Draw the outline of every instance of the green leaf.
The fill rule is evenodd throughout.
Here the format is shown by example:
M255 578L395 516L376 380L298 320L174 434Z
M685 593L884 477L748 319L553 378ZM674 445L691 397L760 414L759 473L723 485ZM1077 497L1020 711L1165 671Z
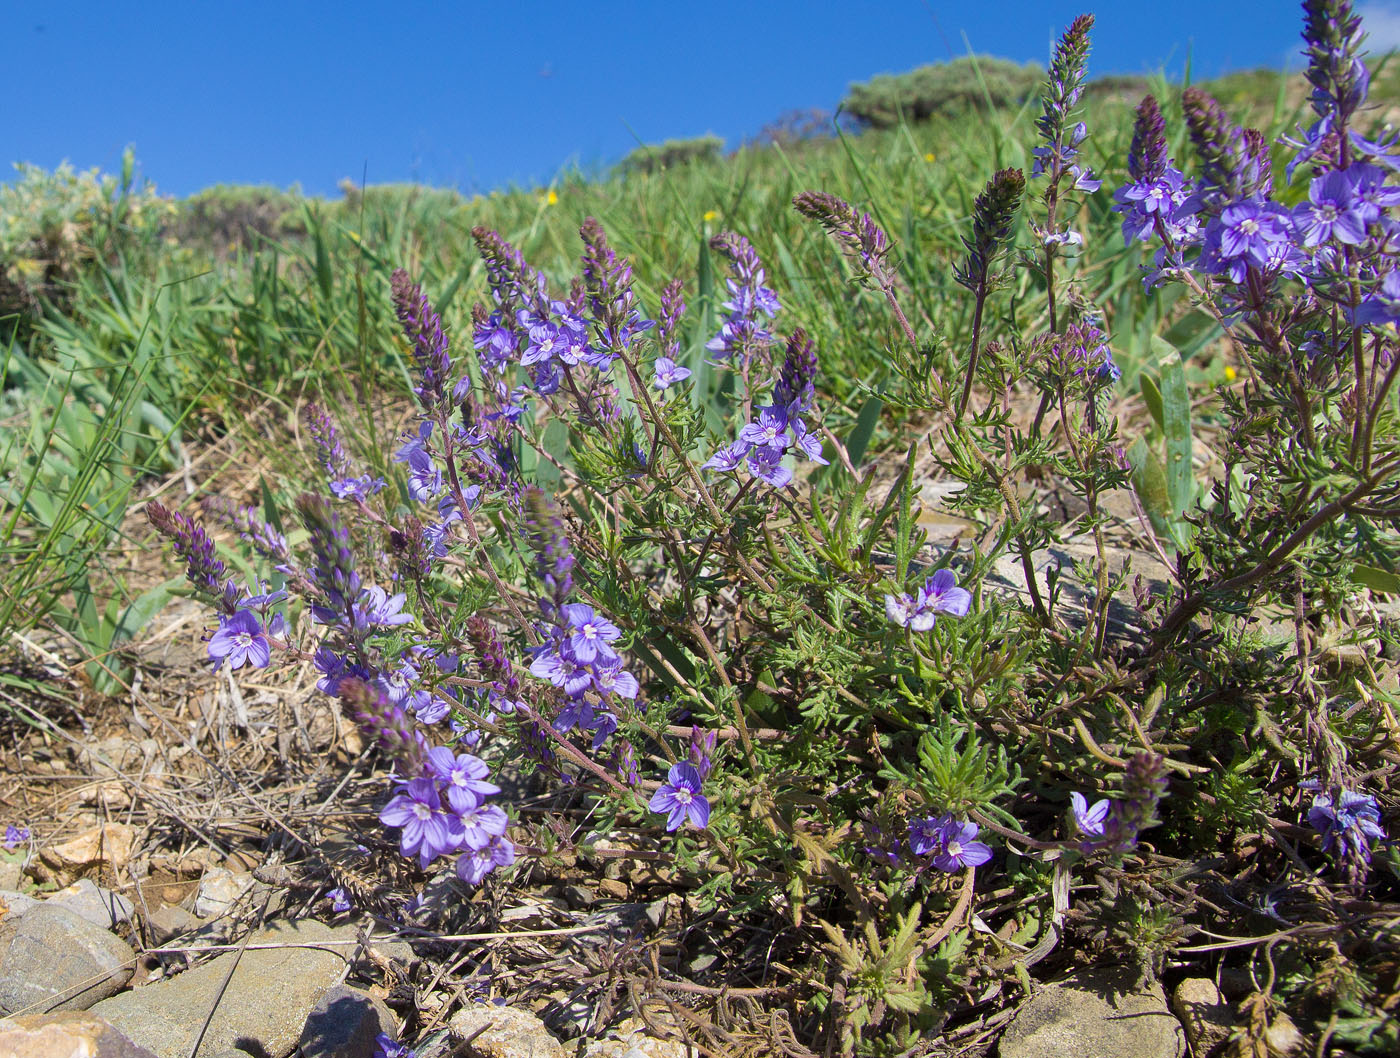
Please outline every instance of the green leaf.
M885 403L881 396L875 395L868 398L861 408L854 426L847 437L846 446L852 465L859 467L879 420Z
M1164 340L1154 336L1150 343L1161 365L1163 427L1166 435L1165 469L1167 493L1173 520L1179 520L1195 502L1196 490L1192 460L1191 401L1180 354Z
M1389 594L1400 594L1400 576L1392 572L1376 567L1358 564L1352 568L1352 578L1356 583L1376 591Z
M1142 395L1149 411L1159 429L1165 429L1162 395L1159 385L1155 378L1144 371L1139 376L1139 384Z

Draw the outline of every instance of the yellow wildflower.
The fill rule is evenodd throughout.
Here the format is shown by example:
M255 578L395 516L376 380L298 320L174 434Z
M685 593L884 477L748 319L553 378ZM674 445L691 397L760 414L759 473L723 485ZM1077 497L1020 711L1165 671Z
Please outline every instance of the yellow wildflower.
M1237 373L1234 367L1230 366L1226 366L1224 369L1224 377L1227 383L1233 383L1237 377Z

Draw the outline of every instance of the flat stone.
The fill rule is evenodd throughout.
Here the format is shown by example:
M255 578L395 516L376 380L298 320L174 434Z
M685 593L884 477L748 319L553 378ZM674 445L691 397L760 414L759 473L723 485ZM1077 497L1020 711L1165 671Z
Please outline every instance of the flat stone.
M609 1032L606 1038L589 1042L582 1058L690 1058L691 1052L680 1039L660 1039L650 1035L645 1023L637 1018L627 1018Z
M23 864L18 861L0 858L0 890L17 890L23 882Z
M1181 1025L1168 1009L1165 994L1155 982L1140 990L1131 971L1117 968L1079 973L1041 989L1021 1007L1000 1040L999 1058L1180 1058L1186 1051Z
M157 1058L150 1051L136 1044L103 1019L86 1012L67 1011L52 1014L19 1016L0 1019L0 1055L4 1058Z
M109 929L119 924L129 922L135 910L131 902L121 895L99 886L89 878L83 878L73 884L47 897L45 903L64 907L96 925Z
M84 1010L118 991L132 977L136 955L129 945L106 930L61 907L41 903L17 917L0 921L0 1013L45 1013L57 1010Z
M206 1018L214 1010L200 1050L214 1055L222 1049L240 1049L269 1058L285 1058L296 1046L307 1017L324 994L340 982L352 944L316 947L317 942L354 940L354 929L334 929L312 919L295 922L279 922L252 935L246 950L228 952L161 983L148 985L104 1001L93 1010L161 1058L187 1058ZM278 945L267 948L252 947L261 944Z
M529 1011L513 1007L488 1004L470 1003L451 1017L449 1028L456 1039L472 1041L467 1052L472 1058L566 1058L564 1048L547 1030L542 1021Z
M69 840L41 849L38 860L30 864L30 872L43 881L52 881L65 885L83 874L102 867L118 870L130 860L135 839L135 829L127 824L106 823L83 832Z
M398 1028L395 1017L382 1001L366 992L340 984L323 995L307 1019L299 1040L301 1058L375 1058L377 1037L382 1033L396 1039Z
M1187 978L1178 983L1172 993L1172 1008L1182 1023L1192 1054L1201 1058L1206 1058L1230 1036L1234 1026L1233 1010L1212 980L1205 978Z
M207 871L201 878L193 909L195 915L200 918L207 919L228 913L243 895L253 887L254 880L251 874L246 872L235 872L223 867L216 867Z
M11 918L17 918L28 910L41 902L32 896L18 891L10 890L0 890L0 920Z
M194 936L204 925L204 921L178 905L163 905L146 916L146 922L157 945L164 945L173 940Z

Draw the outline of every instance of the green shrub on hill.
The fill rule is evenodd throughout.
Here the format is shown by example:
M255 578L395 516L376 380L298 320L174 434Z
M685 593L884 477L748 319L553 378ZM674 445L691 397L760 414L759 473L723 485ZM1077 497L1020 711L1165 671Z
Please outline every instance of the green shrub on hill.
M951 116L979 108L1017 106L1036 93L1043 78L1043 71L1035 62L1022 65L1008 60L987 56L966 56L944 63L930 64L905 73L879 75L864 83L852 84L840 109L864 125L875 128L895 127L901 120L920 122L936 116Z

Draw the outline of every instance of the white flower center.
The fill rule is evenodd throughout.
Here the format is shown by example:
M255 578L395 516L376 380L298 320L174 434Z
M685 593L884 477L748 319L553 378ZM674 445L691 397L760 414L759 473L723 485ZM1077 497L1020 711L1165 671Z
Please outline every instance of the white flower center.
M415 802L412 807L413 814L420 820L426 822L431 818L432 812L428 806L420 802Z
M678 789L675 794L675 798L681 805L689 805L692 800L692 795L690 791L685 789Z

